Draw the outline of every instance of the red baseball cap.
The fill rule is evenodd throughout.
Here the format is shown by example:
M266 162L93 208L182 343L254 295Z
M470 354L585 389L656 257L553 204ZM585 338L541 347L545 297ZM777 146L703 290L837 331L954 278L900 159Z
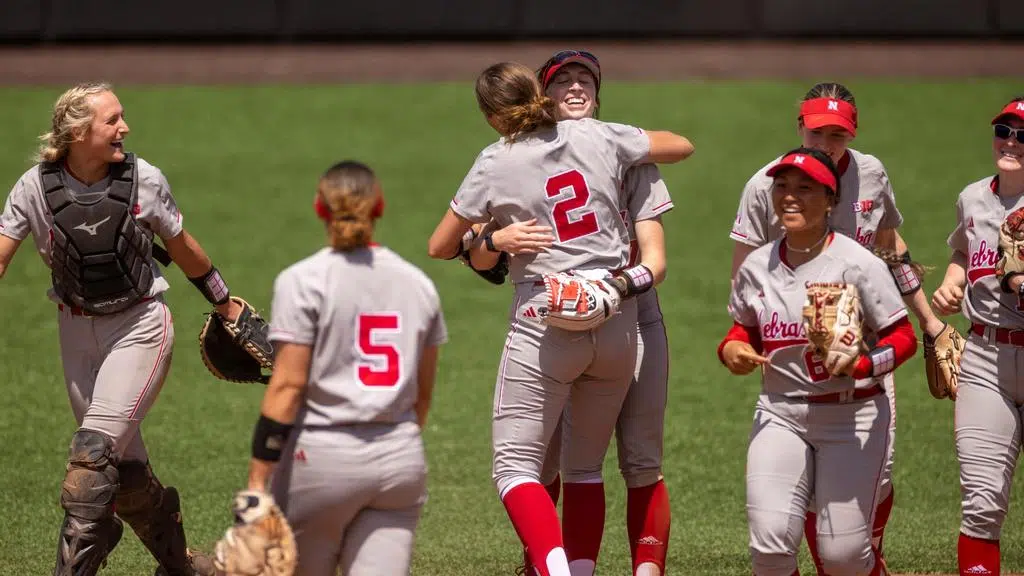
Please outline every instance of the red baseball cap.
M1017 102L1011 102L1005 106L999 114L992 120L991 124L996 124L1006 116L1013 116L1023 121L1024 121L1024 102L1019 101Z
M596 56L589 52L578 50L564 50L554 54L547 62L542 69L540 78L543 89L546 89L551 80L558 71L567 64L579 64L587 68L595 78L596 87L599 89L601 80L601 70L599 61Z
M807 154L797 153L792 153L785 156L768 170L766 174L770 177L773 176L785 168L790 167L796 168L803 172L817 182L822 184L834 191L837 191L837 181L831 170L823 163L814 157Z
M824 126L833 125L841 127L848 131L852 135L856 136L857 120L857 109L851 103L835 98L815 98L802 102L800 109L800 118L806 127L813 129L820 128Z

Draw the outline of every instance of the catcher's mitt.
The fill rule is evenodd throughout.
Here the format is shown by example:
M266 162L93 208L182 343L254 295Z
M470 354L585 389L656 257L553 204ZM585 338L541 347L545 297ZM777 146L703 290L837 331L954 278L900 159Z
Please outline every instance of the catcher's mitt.
M858 292L854 285L842 283L813 283L807 286L807 294L802 313L804 326L811 350L822 360L825 367L833 376L848 374L855 365L856 360L864 349L861 319L862 313Z
M578 272L565 273L545 274L543 278L547 291L548 301L546 307L539 307L538 312L541 319L545 324L571 331L585 331L598 327L621 309L621 294L604 279L589 279Z
M293 533L283 513L269 494L258 491L246 490L238 493L234 499L233 508L235 523L216 544L214 563L218 576L291 576L296 568L297 552Z
M250 304L240 297L230 297L241 306L242 310L235 321L231 322L215 311L209 314L199 336L200 351L204 363L210 372L219 379L236 382L260 382L266 384L270 377L263 375L262 368L272 369L273 348L268 339L269 326Z
M924 358L927 380L930 392L937 400L948 397L952 400L956 399L961 356L967 341L959 334L955 328L947 323L939 334L933 337L924 334Z
M1010 292L1008 282L1011 277L1016 274L1024 273L1024 208L1019 208L1007 216L1000 228L998 249L999 255L995 271L1001 287L1005 292Z

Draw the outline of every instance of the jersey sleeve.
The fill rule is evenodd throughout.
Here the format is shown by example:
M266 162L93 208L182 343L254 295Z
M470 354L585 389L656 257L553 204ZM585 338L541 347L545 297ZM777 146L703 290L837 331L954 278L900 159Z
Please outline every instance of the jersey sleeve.
M294 268L283 272L275 279L273 291L271 320L268 338L273 341L307 345L313 345L316 336L318 317L322 296L311 282L312 276L308 274L298 274Z
M748 181L743 190L736 216L730 235L732 240L756 247L761 246L771 241L767 231L771 221L769 212L772 208L762 188L759 175L755 175Z
M738 269L731 291L728 307L730 315L736 323L749 327L757 327L758 321L755 310L750 304L754 296L755 286L753 280L753 273L748 265L749 259Z
M947 239L947 245L954 251L958 251L968 255L969 251L969 243L966 232L966 224L964 220L963 196L961 194L956 203L957 224Z
M887 174L884 170L880 170L878 176L879 181L878 184L883 205L884 210L879 225L879 229L894 229L900 227L903 222L903 217L896 205L895 196L891 183Z
M650 141L648 135L640 128L629 125L617 123L603 123L606 135L615 147L617 157L622 165L626 168L636 165L650 154Z
M139 218L146 223L155 234L165 241L179 235L183 229L181 213L172 194L170 185L165 176L159 169L151 166L152 173L147 175L140 181L139 200Z
M900 319L906 317L907 312L899 292L885 263L880 259L869 254L865 254L863 267L858 275L857 287L861 302L865 324L875 332L881 331Z
M634 221L640 221L654 218L672 209L673 205L667 186L662 178L658 166L653 164L643 164L631 168L626 174L625 180L628 197L628 210Z
M474 223L484 223L490 220L490 188L489 180L492 176L488 172L491 156L488 148L479 154L468 172L451 202L450 207L454 213Z
M0 234L19 241L24 240L30 232L29 205L29 195L23 179L19 179L12 189L5 202L3 211L0 215Z

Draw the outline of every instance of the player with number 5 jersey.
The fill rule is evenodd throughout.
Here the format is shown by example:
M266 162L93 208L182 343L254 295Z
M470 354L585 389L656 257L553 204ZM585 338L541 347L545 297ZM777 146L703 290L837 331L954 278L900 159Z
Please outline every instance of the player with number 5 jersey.
M575 270L600 276L615 271L629 272L630 238L621 212L626 209L620 191L625 172L635 164L680 162L694 151L688 140L670 132L648 132L635 127L586 119L556 123L555 102L545 96L531 68L515 63L496 63L477 77L476 94L481 113L502 138L481 151L428 243L430 257L446 259L462 251L462 238L474 223L494 222L499 228L536 218L537 224L550 227L556 240L547 250L514 255L509 266L515 294L510 310L510 327L498 369L492 417L493 477L500 497L538 575L570 575L556 509L540 481L545 454L567 401L572 406L573 418L565 442L580 464L580 472L599 472L636 364L637 305L634 296L649 289L657 279L635 277L622 295L620 312L584 333L545 324L539 317L549 303L543 275ZM472 249L471 263L478 271L492 268L499 256L480 240Z
M359 162L345 161L332 166L321 178L314 205L328 232L330 245L282 271L274 283L270 337L275 346L274 366L254 433L248 490L265 491L272 474L270 494L281 507L294 531L298 557L297 576L331 576L339 569L348 576L409 573L415 531L426 496L426 463L421 436L432 394L438 350L448 337L438 295L429 277L394 252L371 242L375 221L383 214L383 193L372 170Z

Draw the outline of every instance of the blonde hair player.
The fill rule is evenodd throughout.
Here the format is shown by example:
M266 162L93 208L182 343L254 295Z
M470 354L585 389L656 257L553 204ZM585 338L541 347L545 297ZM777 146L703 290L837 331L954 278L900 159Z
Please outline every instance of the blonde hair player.
M426 496L426 462L421 434L426 421L433 391L439 348L448 337L436 286L423 272L392 251L372 242L374 226L383 213L384 197L376 175L363 163L347 161L333 165L321 176L314 206L327 231L328 246L281 271L274 283L270 337L275 346L274 366L254 431L247 494L252 509L276 501L293 530L297 554L296 576L332 576L339 570L347 576L409 573L416 528Z
M736 272L729 307L735 323L719 346L719 358L732 373L742 375L762 367L762 390L755 409L746 463L747 511L754 576L790 576L797 573L797 555L806 512L812 505L818 517L829 519L815 527L821 568L828 574L880 575L884 569L879 552L872 542L872 527L891 436L889 430L892 414L883 377L915 354L917 341L898 292L883 261L849 237L832 232L829 215L842 196L839 174L829 156L815 149L801 147L785 154L765 172L772 180L772 209L784 228L782 237L753 251ZM859 294L864 324L879 336L873 348L830 370L809 347L803 312L808 287L816 283L852 285Z
M555 103L544 95L532 70L518 63L498 63L485 70L477 79L476 92L481 113L502 138L481 151L427 245L431 258L448 258L462 250L461 240L472 224L492 221L501 228L536 218L537 225L550 227L556 240L547 248L512 256L509 271L516 292L510 310L510 327L498 371L492 421L494 480L500 497L538 575L568 576L570 572L556 510L540 479L544 458L565 405L572 403L572 428L566 432L581 473L599 474L636 362L637 305L634 296L651 288L653 277L629 277L624 270L629 262L629 236L621 212L627 208L619 191L626 170L636 164L678 162L694 151L687 139L669 132L649 132L630 126L588 119L556 123ZM621 311L585 335L546 324L540 318L548 303L544 274L576 270L607 278L610 271L621 270L610 282L622 296ZM470 258L475 269L490 269L498 260L498 251L484 238L474 244Z
M957 201L957 225L947 240L952 254L943 280L931 300L939 313L946 315L960 312L972 322L960 363L960 376L955 401L955 436L960 475L962 515L958 545L958 562L960 575L982 576L1000 574L1000 535L1009 504L1013 476L1021 450L1022 407L1024 400L1019 384L1024 378L1019 369L1024 336L1024 276L1014 272L1000 276L1000 228L1020 219L1017 211L1024 207L1024 98L1014 98L990 121L993 127L992 150L996 173L965 186Z
M843 192L829 218L833 229L880 253L885 253L893 281L898 286L904 302L917 318L924 338L933 338L944 330L956 331L935 316L921 287L920 266L913 262L905 243L897 231L904 220L896 206L894 193L885 168L879 159L849 147L859 130L859 114L853 94L842 84L827 82L814 85L803 97L797 121L797 130L803 146L824 151L838 168ZM767 169L776 163L775 159L752 176L744 188L736 218L730 236L735 242L732 269L733 279L739 266L753 250L780 237L783 231L779 217L772 212L771 199L772 180L766 174ZM893 417L888 460L883 478L883 497L880 501L874 529L874 541L879 550L883 549L884 532L894 501L892 470L894 456L895 422ZM824 576L814 536L818 519L810 512L805 529L809 548L820 576ZM889 394L892 410L895 415L895 394ZM893 379L890 375L885 386L893 387Z
M84 83L68 89L54 104L50 131L42 136L37 164L24 173L11 190L0 218L0 278L24 239L31 235L41 258L51 270L52 288L47 295L56 304L64 378L78 428L72 437L61 501L65 514L60 532L55 575L93 575L122 536L122 520L128 523L159 564L158 570L171 576L213 573L210 559L187 551L177 489L163 486L153 472L139 426L159 394L169 370L175 333L163 293L170 287L152 258L156 252L167 265L173 260L220 314L234 322L241 308L199 243L182 227L182 218L163 172L123 148L129 130L122 105L108 83ZM153 241L155 235L163 241L169 258Z

